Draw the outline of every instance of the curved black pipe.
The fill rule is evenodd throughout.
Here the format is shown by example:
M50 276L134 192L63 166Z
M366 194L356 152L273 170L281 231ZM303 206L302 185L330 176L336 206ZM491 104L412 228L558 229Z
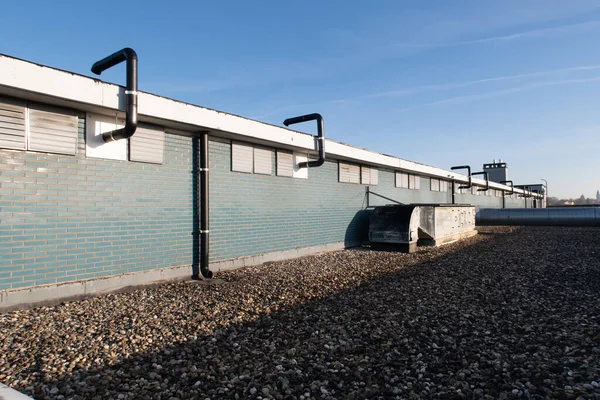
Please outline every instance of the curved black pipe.
M478 189L478 191L485 191L489 190L489 180L487 171L484 171L480 172L472 173L472 175L484 175L484 176L486 183L486 187L483 189Z
M299 168L306 168L319 167L324 163L325 159L325 154L324 121L322 115L316 113L285 119L283 123L286 126L299 123L313 120L317 121L318 134L317 138L318 142L318 148L319 156L318 160L314 161L310 161L299 163Z
M512 180L507 180L505 181L500 181L501 185L502 184L510 183L511 189L510 193L504 193L510 195L514 194L514 184Z
M138 76L138 60L136 52L130 48L124 48L93 64L91 71L96 74L100 75L104 71L126 60L126 122L124 127L110 132L103 133L102 137L105 142L109 142L121 139L125 139L130 137L135 133L137 126L137 116Z
M458 190L459 189L467 189L472 187L472 179L471 168L469 165L466 165L462 166L455 166L451 167L451 170L466 169L468 170L468 175L469 181L468 185L464 186L459 186Z

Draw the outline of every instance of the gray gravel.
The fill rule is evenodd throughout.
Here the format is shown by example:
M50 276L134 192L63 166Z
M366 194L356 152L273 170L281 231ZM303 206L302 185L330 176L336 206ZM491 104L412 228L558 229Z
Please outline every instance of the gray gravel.
M220 274L223 283L208 286L180 282L54 306L0 315L0 381L37 398L118 399L248 398L303 399L531 398L600 399L600 230L589 228L490 228L487 233L458 243L409 255L365 250L341 251Z

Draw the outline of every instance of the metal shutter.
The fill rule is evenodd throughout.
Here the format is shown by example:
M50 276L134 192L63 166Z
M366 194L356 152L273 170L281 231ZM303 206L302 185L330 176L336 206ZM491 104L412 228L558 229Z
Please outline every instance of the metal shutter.
M414 175L408 175L408 188L411 189L415 189L415 180L419 178L414 177L416 176Z
M25 116L26 112L25 102L0 97L0 148L7 148L12 149L25 150L25 137L26 127Z
M293 154L280 151L277 151L277 175L279 176L292 177L294 168L293 158Z
M78 120L76 112L72 111L44 105L30 105L29 110L29 150L52 153L75 155L77 150Z
M361 183L364 185L368 185L371 183L370 174L370 169L369 167L361 166Z
M253 173L253 146L237 143L232 143L231 151L232 155L232 171L240 172Z
M272 173L272 152L270 149L254 148L254 173L258 174L271 175Z
M360 183L360 166L339 162L339 182L350 183Z
M400 186L398 187L405 188L409 188L409 174L404 173L400 173Z
M440 191L443 192L447 192L448 190L448 182L443 180L440 180Z
M378 185L378 169L374 168L370 168L370 185Z
M164 129L138 126L133 136L129 140L129 151L130 161L144 162L149 163L162 164L164 160L165 134Z

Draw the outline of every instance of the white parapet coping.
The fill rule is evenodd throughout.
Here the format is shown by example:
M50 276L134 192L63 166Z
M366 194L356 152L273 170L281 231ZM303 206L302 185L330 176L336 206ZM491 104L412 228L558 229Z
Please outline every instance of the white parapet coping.
M124 88L120 86L92 78L14 58L0 54L0 94L16 96L46 102L55 102L85 111L101 112L111 115L124 110ZM138 107L140 121L160 121L166 128L183 129L191 132L206 129L231 135L241 140L267 142L298 150L317 151L317 144L313 136L277 126L143 92L139 92ZM326 139L325 143L326 153L334 158L345 159L381 167L464 183L469 181L467 176L442 169L363 149ZM489 181L489 187L506 191L511 190L509 186ZM473 185L485 186L485 180L472 178ZM523 194L524 190L515 188L513 192Z

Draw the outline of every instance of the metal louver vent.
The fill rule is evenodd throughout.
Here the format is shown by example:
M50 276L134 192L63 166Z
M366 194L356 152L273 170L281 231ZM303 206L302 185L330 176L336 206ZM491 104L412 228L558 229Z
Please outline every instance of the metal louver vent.
M279 176L292 177L294 168L293 154L281 151L277 151L277 175Z
M164 160L165 132L161 129L138 126L134 135L130 139L130 144L129 148L131 161L144 162L149 163L162 164Z
M5 148L23 150L25 149L25 134L26 130L25 115L25 102L0 97L0 148Z
M339 162L339 182L350 183L360 183L360 166Z
M254 148L254 173L259 174L272 175L272 151L269 149L258 148Z
M77 114L73 111L65 110L49 106L41 105L30 105L29 110L29 150L42 152L75 155L77 150L78 121Z
M238 143L232 143L231 147L232 159L232 171L240 172L253 173L253 147L249 145L246 145Z

